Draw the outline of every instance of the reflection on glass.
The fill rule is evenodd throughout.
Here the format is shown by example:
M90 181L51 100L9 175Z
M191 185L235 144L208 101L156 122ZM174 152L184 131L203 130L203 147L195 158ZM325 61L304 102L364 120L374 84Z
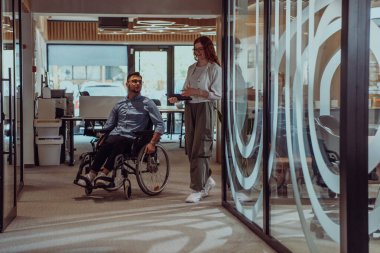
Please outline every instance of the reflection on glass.
M380 38L380 1L371 0L370 40L369 75L369 112L368 161L368 173L369 213L369 220L370 252L377 252L380 247L380 220L377 218L380 217L380 182L379 178L380 174L379 153L380 133L379 129L380 121L380 68L379 64L380 60L380 52L379 48Z
M227 102L226 150L226 165L229 179L228 180L229 191L228 194L228 201L249 220L253 221L261 227L263 226L262 207L263 200L262 175L262 132L263 116L262 112L263 90L263 51L264 45L263 38L264 34L263 25L263 1L236 2L231 1L231 10L230 14L231 22L231 35L229 42L230 57L227 66L230 66L228 79L229 83L226 94Z
M273 9L271 18L272 22L271 33L272 38L271 57L271 145L269 160L271 199L271 231L273 236L280 239L284 245L295 252L339 252L340 229L339 222L339 107L340 82L339 75L340 56L341 0L327 2L317 1L284 1L274 0L272 3Z

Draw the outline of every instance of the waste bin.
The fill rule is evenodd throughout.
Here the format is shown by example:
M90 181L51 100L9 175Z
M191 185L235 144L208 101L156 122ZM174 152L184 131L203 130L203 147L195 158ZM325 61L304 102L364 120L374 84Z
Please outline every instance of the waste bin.
M38 147L38 153L39 163L41 166L48 165L60 165L61 148L63 141L63 137L61 136L49 137L43 137L37 136L36 139L36 143Z
M62 123L63 122L59 119L35 119L34 122L34 126L36 127L37 135L40 137L48 137L55 136L53 137L59 136L59 128L61 127Z

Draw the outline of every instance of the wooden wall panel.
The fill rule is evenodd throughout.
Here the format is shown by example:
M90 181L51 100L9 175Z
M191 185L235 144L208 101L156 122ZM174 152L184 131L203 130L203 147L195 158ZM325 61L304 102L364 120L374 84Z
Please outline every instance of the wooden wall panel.
M135 43L137 42L141 43L147 42L151 43L153 42L188 43L192 43L196 38L200 36L200 33L184 34L161 34L137 35L115 34L98 34L97 22L85 21L86 22L70 21L48 21L48 41L79 41L77 42L85 41L114 42ZM216 36L208 36L214 41L216 40Z
M3 36L3 40L7 41L5 42L13 41L13 33L11 32L5 32L7 33L3 34L4 38Z

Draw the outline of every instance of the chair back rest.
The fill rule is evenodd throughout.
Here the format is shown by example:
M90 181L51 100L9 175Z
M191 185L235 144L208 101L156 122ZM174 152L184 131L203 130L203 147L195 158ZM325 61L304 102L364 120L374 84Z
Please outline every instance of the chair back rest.
M339 131L339 121L334 117L330 115L322 115L314 119L315 120L317 129L317 136L320 143L321 152L325 151L329 153L330 153L334 152L338 157L339 155L339 144L340 140ZM321 145L322 143L323 145L322 147Z
M89 92L87 91L81 91L83 92L79 92L81 96L90 96Z
M325 130L328 133L337 137L341 136L340 135L339 125L339 121L334 117L330 115L322 115L315 119L318 126Z
M155 104L157 106L161 106L161 101L158 99L152 99L152 100Z

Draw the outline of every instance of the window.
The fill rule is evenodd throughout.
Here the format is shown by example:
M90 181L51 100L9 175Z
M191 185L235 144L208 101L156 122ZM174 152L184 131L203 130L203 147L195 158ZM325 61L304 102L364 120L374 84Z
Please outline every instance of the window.
M66 92L73 93L74 101L74 115L79 115L79 92L90 88L98 96L125 95L123 86L126 80L128 73L128 61L127 46L115 45L48 45L48 58L49 84L52 89L66 89ZM114 93L108 89L119 89L121 92Z

